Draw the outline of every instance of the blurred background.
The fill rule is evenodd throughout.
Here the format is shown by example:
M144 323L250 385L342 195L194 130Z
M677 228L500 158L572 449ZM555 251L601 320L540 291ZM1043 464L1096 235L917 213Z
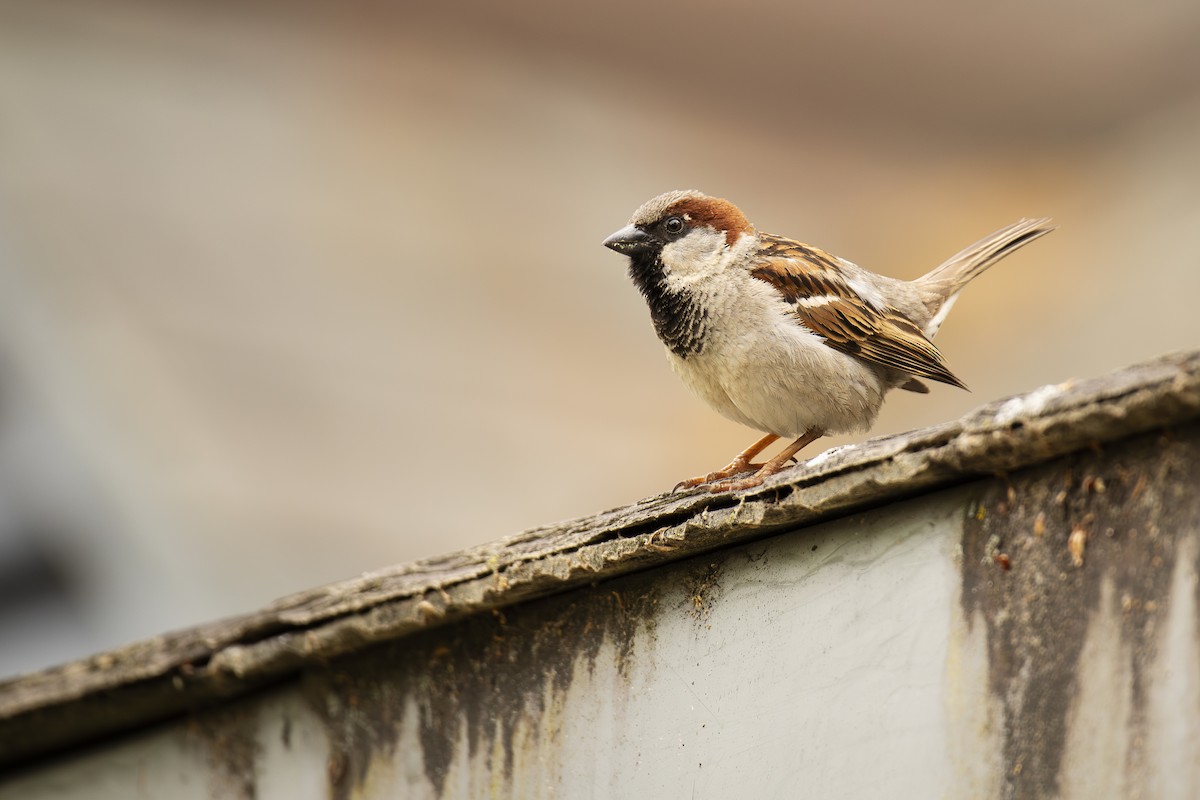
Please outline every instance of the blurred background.
M896 393L874 431L883 434L950 419L995 398L1200 344L1200 5L1193 0L948 3L715 2L562 4L538 0L445 3L0 0L0 676L265 604L279 595L636 500L721 465L760 434L728 422L688 395L669 370L623 260L598 244L652 194L693 187L734 200L760 228L810 242L883 273L914 278L981 235L1023 216L1052 215L1062 229L994 269L965 293L937 341L972 394L937 385L930 396Z

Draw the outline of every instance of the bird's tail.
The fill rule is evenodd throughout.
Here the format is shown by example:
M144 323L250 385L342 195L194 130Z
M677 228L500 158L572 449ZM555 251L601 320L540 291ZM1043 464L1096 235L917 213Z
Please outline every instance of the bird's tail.
M925 330L926 336L932 336L937 330L956 299L959 292L965 285L993 265L1025 245L1054 230L1057 226L1051 224L1050 218L1024 219L992 233L949 258L942 264L914 282L921 287L932 317Z

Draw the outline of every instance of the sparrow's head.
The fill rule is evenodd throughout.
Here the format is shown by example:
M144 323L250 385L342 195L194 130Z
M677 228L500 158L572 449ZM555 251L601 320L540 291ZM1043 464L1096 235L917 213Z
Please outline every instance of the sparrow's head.
M706 263L734 245L743 234L753 232L753 227L738 208L726 200L709 196L694 190L667 192L643 204L634 214L627 226L609 236L603 243L606 247L637 260L647 258L673 265Z

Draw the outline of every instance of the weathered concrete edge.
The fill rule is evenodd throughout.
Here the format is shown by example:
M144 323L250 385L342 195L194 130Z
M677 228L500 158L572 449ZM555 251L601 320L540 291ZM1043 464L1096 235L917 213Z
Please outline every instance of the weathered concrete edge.
M957 421L826 453L750 492L714 496L703 492L653 497L631 506L527 532L478 548L386 570L286 598L262 611L167 635L0 684L0 766L141 725L287 677L301 667L466 616L800 526L969 479L1030 466L1073 451L1200 418L1200 351L1172 355L1093 379L1063 383L990 404Z

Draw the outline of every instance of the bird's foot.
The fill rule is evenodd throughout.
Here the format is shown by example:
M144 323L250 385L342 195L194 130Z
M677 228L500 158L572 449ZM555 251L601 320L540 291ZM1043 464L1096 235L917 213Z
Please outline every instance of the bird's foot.
M721 493L731 491L736 491L753 488L762 484L766 476L756 473L747 477L730 480L725 480L705 486L710 493Z
M682 489L688 489L726 479L739 475L760 470L764 465L750 462L744 459L738 458L722 469L709 473L704 476L693 477L679 482L672 491L678 491Z
M763 483L766 477L775 473L787 466L788 459L775 463L774 461L763 464L752 474L745 477L711 483L705 487L712 493L720 493L730 491L738 491L757 487Z
M753 474L745 477L711 483L706 488L713 493L744 490L756 487L762 484L765 478L785 468L794 458L801 449L823 435L820 431L810 430L798 438L780 453L757 469Z

